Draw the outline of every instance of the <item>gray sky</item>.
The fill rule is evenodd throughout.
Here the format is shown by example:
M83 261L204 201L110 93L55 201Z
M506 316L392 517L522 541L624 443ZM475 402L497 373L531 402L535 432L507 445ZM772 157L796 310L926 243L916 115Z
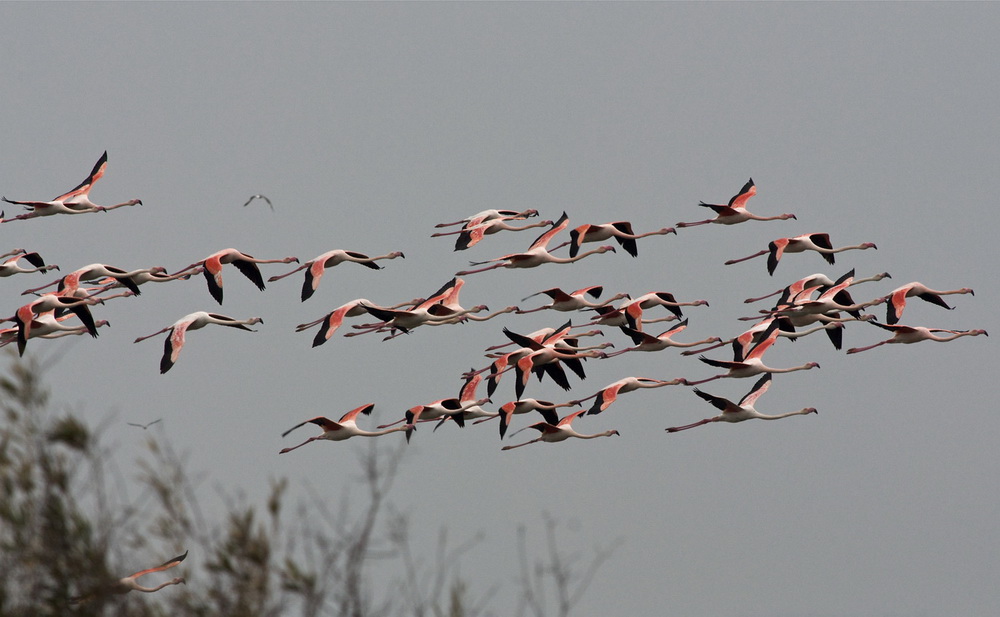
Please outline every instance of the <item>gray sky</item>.
M638 260L618 251L574 264L469 275L461 302L500 308L540 289L604 284L605 293L663 291L712 304L687 310L691 325L680 340L735 336L748 325L734 319L762 307L741 302L815 272L891 273L893 279L858 287L854 297L868 300L915 279L935 288L974 287L976 296L951 296L954 312L911 301L902 323L957 329L997 329L994 231L983 224L994 210L1000 129L996 116L998 4L598 4L4 4L0 5L5 105L0 192L13 199L50 198L79 183L105 148L110 166L90 196L101 204L139 197L145 205L107 213L4 224L4 248L35 249L66 272L92 262L175 270L228 246L265 258L293 255L306 260L332 248L407 254L378 273L349 263L328 272L313 299L299 302L300 274L257 290L234 269L225 269L225 305L215 305L201 279L144 288L141 296L96 309L113 324L97 340L31 341L27 353L58 360L47 372L59 399L97 423L113 412L123 468L140 453L143 434L124 424L164 418L163 433L210 475L203 499L219 486L260 499L273 476L309 482L336 501L353 481L364 440L314 444L283 457L276 452L315 431L307 427L283 440L280 433L301 420L377 403L364 427L395 419L408 407L457 394L460 372L485 365L482 348L503 341L502 326L525 332L564 321L566 315L543 312L445 328L425 328L385 344L373 336L334 339L315 350L294 328L357 296L388 304L431 293L471 260L524 250L537 233L497 235L456 254L449 239L430 239L434 224L490 208L535 208L552 220L565 210L574 225L627 219L640 231L705 217L698 201L725 202L752 176L759 189L749 208L762 216L793 211L799 220L699 227L640 241ZM578 615L670 613L690 616L993 615L999 602L996 560L1000 547L995 371L990 338L880 348L854 357L839 353L820 335L774 346L766 360L777 367L818 361L822 369L779 376L757 408L771 414L814 405L819 415L667 433L662 429L715 414L684 386L631 393L599 416L577 420L582 433L617 428L622 437L500 450L495 425L417 431L391 499L411 516L417 545L432 548L443 525L454 539L485 536L462 560L462 576L480 593L497 584L496 614L510 614L515 593L515 530L522 521L540 541L544 512L561 521L560 538L584 557L595 547L621 542L587 593ZM527 395L561 401L588 395L622 376L705 378L715 369L669 350L587 362L588 379L567 395L547 382L530 384ZM160 341L130 342L198 309L266 320L256 335L218 328L193 332L175 368L159 376ZM788 255L769 278L762 259L727 267L722 262L763 249L772 238L827 231L836 245L876 242L879 250L843 253L832 268L815 254ZM0 280L9 314L21 303L20 291L50 279L34 275ZM845 347L874 343L888 334L867 324L848 327ZM733 379L705 384L705 391L738 400L754 381ZM514 398L508 377L489 409ZM258 191L275 205L240 205ZM290 268L263 266L265 278ZM609 330L619 349L629 341Z

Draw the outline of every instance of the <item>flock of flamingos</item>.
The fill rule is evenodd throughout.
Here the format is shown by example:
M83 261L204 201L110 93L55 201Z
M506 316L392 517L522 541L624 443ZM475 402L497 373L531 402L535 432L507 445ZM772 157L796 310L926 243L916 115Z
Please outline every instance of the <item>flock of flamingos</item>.
M537 438L501 448L505 451L534 443L619 435L614 429L586 435L575 430L572 423L582 415L600 415L623 394L639 389L679 385L696 386L721 378L758 378L747 394L736 402L694 388L693 392L720 413L687 425L666 428L673 433L716 422L739 422L751 419L771 420L818 412L811 407L774 415L759 413L754 406L773 383L773 375L817 368L817 363L778 368L765 365L763 356L781 337L799 337L822 331L839 351L846 323L864 320L892 335L872 345L847 349L849 355L887 344L941 341L987 334L985 330L949 330L899 324L909 298L916 298L947 309L952 308L941 296L973 293L973 289L934 290L914 281L873 299L855 302L850 288L889 277L888 272L855 279L853 270L835 279L819 273L803 278L767 295L745 300L749 304L776 297L772 308L759 311L750 328L726 341L718 337L686 342L674 340L688 325L681 308L708 304L704 300L680 301L669 292L655 291L636 296L621 292L601 300L603 287L592 286L568 292L557 288L542 290L522 300L545 295L549 302L533 308L508 307L490 314L484 304L465 309L458 301L465 277L500 268L525 268L574 262L617 249L608 243L586 251L583 245L613 240L632 257L638 256L638 239L703 225L796 219L792 213L761 217L746 210L757 189L751 179L727 204L698 204L714 213L714 217L638 234L627 221L581 225L571 228L565 212L556 220L538 220L538 211L487 210L457 221L438 224L434 237L455 237L455 251L469 249L496 233L537 228L544 230L526 250L473 263L429 296L383 307L361 297L345 303L313 321L297 326L296 331L317 330L311 345L324 345L351 317L371 320L353 325L344 337L380 333L385 341L418 328L487 320L499 314L553 311L577 315L561 325L524 334L503 328L507 342L485 349L490 365L468 371L458 396L411 407L400 421L368 430L357 427L358 416L372 413L372 402L350 410L337 420L317 416L290 428L283 436L309 423L317 425L323 432L279 453L286 453L315 441L404 432L407 440L421 423L478 423L497 418L502 441L515 415L538 414L542 419L519 430L537 430ZM230 264L262 291L266 285L258 264L300 264L299 258L260 259L228 247L169 274L162 266L127 270L107 264L91 263L22 294L32 298L5 320L15 325L0 331L0 346L15 343L22 355L30 340L88 333L95 338L106 321L95 319L90 308L116 298L139 295L141 285L189 279L202 273L211 296L222 305L224 265ZM624 377L588 397L557 403L522 396L532 380L547 377L567 391L571 389L566 369L583 379L585 361L638 352L660 352L673 346L722 372L701 380ZM100 212L143 203L138 198L107 206L96 205L88 194L107 169L106 151L86 179L73 189L49 201L2 201L28 211L8 219L0 212L0 223L23 221L50 215ZM136 343L165 333L160 372L165 373L177 362L188 332L213 324L245 330L263 321L259 316L241 319L199 310L160 330L135 339ZM833 266L837 252L877 248L872 242L835 248L825 232L777 238L757 253L725 262L729 265L766 256L766 270L773 276L784 255L813 250ZM300 298L304 302L315 293L326 270L347 261L380 270L379 262L405 257L400 251L372 257L356 251L334 249L266 280L270 283L304 271ZM14 248L1 257L0 277L59 270L36 253ZM184 581L179 577L151 589L136 582L139 577L178 565L187 553L154 568L140 571L117 581L107 592L152 591ZM516 398L493 411L483 409L508 373ZM581 341L619 329L633 345L609 354L610 341L586 345ZM732 351L732 360L714 359L701 354L727 345ZM677 322L659 334L646 328L650 323ZM884 304L884 321L864 311ZM244 206L259 198L274 209L268 197L254 194ZM579 408L560 417L559 408ZM557 244L557 237L568 230L568 239ZM565 258L554 253L568 246ZM486 396L477 394L485 380Z

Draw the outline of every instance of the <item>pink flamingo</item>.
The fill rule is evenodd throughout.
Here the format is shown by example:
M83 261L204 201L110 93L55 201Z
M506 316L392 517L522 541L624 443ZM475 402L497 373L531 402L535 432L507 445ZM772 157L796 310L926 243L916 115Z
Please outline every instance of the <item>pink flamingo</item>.
M722 414L687 425L667 428L667 432L676 432L715 422L727 422L734 423L752 419L774 420L796 415L819 414L815 408L809 407L794 411L776 415L768 415L757 412L754 408L755 401L766 392L772 382L772 374L766 374L756 383L749 393L740 400L737 404L727 399L709 394L695 388L694 393L720 410Z
M440 223L435 225L436 229L458 225L462 225L466 227L476 226L485 222L495 220L521 220L532 217L538 216L538 211L533 209L529 209L522 211L508 210L489 209L480 212L470 217L449 223Z
M494 417L498 417L500 424L499 433L502 440L514 415L521 415L536 411L541 414L544 420L551 424L557 424L559 420L555 410L562 407L573 406L571 402L556 404L549 401L545 401L532 398L523 398L515 401L511 401L501 406L498 412L491 417L480 419L476 424L490 420Z
M777 295L781 296L776 304L785 304L789 298L794 297L800 293L805 289L819 286L826 287L832 287L837 283L824 274L820 273L816 273L801 279L784 288L763 296L745 299L743 303L753 303ZM857 285L864 282L879 281L885 278L892 278L888 272L883 272L869 277L857 279L853 279L851 286Z
M764 334L762 339L751 348L744 358L731 361L722 361L710 359L699 355L699 360L713 367L728 369L727 373L721 374L702 380L689 382L688 385L697 385L721 378L741 378L750 377L764 373L785 373L815 368L819 368L819 364L815 362L810 362L804 365L786 368L775 368L764 365L761 359L764 353L774 343L778 336L778 323L773 323Z
M66 325L62 323L75 315L68 313L59 317L55 317L55 311L48 311L35 316L31 324L29 338L44 338L49 339L72 335L80 335L88 332L87 326L83 324L75 325ZM0 330L0 348L18 340L18 327ZM98 320L93 323L95 328L111 325L107 320Z
M73 311L85 326L88 333L93 337L98 337L96 325L88 306L105 302L99 298L77 298L57 293L44 295L18 308L14 316L1 321L14 321L18 331L17 339L19 355L23 355L27 341L31 336L32 324L36 321L36 316L51 311L61 312L66 310Z
M681 307L686 306L709 306L708 300L678 301L672 293L659 291L661 292L649 292L633 299L623 305L627 313L630 306L637 306L644 310L647 310L659 306L665 307L679 319L683 317ZM642 329L637 327L634 329Z
M563 441L571 437L582 439L590 439L620 434L617 430L610 430L594 434L580 434L572 428L572 421L576 418L585 413L585 410L580 410L564 417L556 424L541 422L531 425L514 433L515 435L522 430L531 429L538 430L542 435L527 442L515 445L504 446L501 450L509 450L538 442L546 442L551 443Z
M670 347L688 348L721 341L720 337L710 337L699 341L686 343L673 342L672 337L686 329L689 320L685 319L669 329L655 336L630 328L623 328L624 332L631 338L635 346L627 348L608 354L609 358L633 351L650 352L660 351Z
M318 287L326 268L331 268L343 262L354 262L376 270L383 268L374 262L381 260L387 260L406 257L402 252L396 251L383 255L372 257L362 253L354 251L335 249L322 254L287 273L270 277L267 282L273 282L294 274L302 270L307 269L301 293L301 302L311 297Z
M925 301L942 307L949 310L953 309L940 297L944 295L959 294L969 294L974 295L973 289L967 288L940 291L931 289L918 282L911 282L892 291L888 297L886 322L890 325L898 323L906 304L906 297L917 297Z
M662 228L658 230L639 234L634 233L630 221L620 221L603 224L588 224L582 225L570 231L571 240L557 248L568 244L570 248L570 257L575 257L584 243L591 242L599 242L614 238L630 256L637 257L637 248L636 239L657 235L676 234L676 230L672 227Z
M5 255L0 258L6 258L4 262L0 265L0 278L7 277L17 274L24 273L45 272L49 270L59 270L59 265L46 265L41 256L36 252L26 252L22 249L17 249L16 252ZM24 268L17 263L22 259L26 260L34 268Z
M375 306L379 308L390 309L398 309L404 307L411 307L423 302L422 298L416 299L390 306L384 307L377 305L366 298L357 298L346 303L320 318L313 321L297 325L294 331L301 332L314 326L322 324L313 340L312 347L316 347L328 341L342 324L345 318L362 316L368 314L363 305Z
M108 585L98 592L71 598L73 604L89 601L95 597L110 595L120 595L135 591L151 593L168 586L187 583L183 577L177 577L153 587L146 587L138 583L137 579L151 573L163 571L179 565L188 555L187 551L183 554L173 558L158 566L139 571L122 578Z
M869 242L837 248L833 248L828 233L811 233L789 238L780 238L769 243L769 248L745 257L726 261L724 265L730 265L752 259L764 255L768 255L767 266L768 272L771 276L784 253L797 253L811 250L820 253L831 266L835 263L835 254L849 250L855 250L878 249L875 244Z
M94 183L104 175L107 164L107 152L105 151L100 158L86 179L70 191L59 196L50 201L14 201L4 197L0 198L7 203L23 206L31 211L26 214L19 215L10 219L5 219L0 211L0 222L7 222L57 214L79 214L89 212L104 212L125 206L130 206L143 203L138 199L132 199L125 202L109 206L100 206L92 202L89 198L89 193Z
M711 204L700 202L700 206L710 208L717 214L716 218L693 222L676 224L678 228L691 227L710 223L728 225L737 224L749 220L766 221L796 219L795 214L784 214L768 217L757 216L746 210L746 204L749 199L756 194L756 187L751 177L738 194L730 199L727 205Z
M558 288L547 289L530 295L522 299L522 302L532 297L544 294L552 299L551 303L537 308L526 310L518 310L517 314L525 314L550 309L562 312L567 312L590 308L602 307L620 299L629 298L629 293L619 293L601 302L589 302L585 296L589 296L598 299L603 291L603 286L596 285L583 288L568 293Z
M952 330L903 325L892 325L871 321L874 325L893 332L892 338L867 346L848 349L846 353L851 354L862 352L886 344L910 344L925 341L947 342L965 336L988 335L987 331L982 329L972 330ZM935 333L948 333L943 336L936 335Z
M169 331L168 335L165 340L164 351L160 364L160 373L162 374L168 371L177 360L185 341L186 332L202 328L210 324L214 324L241 329L252 332L257 332L247 326L263 322L262 318L256 317L240 320L224 315L202 311L198 311L185 316L169 326L149 335L138 337L133 341L136 343Z
M644 377L629 376L618 380L601 389L596 394L589 397L570 402L576 406L588 400L595 399L594 403L588 411L588 415L595 415L605 410L617 400L618 395L628 393L639 389L656 388L675 385L689 385L687 380L683 378L668 380L662 380Z
M480 222L474 225L466 224L462 229L457 231L435 233L430 237L439 237L451 235L457 235L454 251L465 250L477 244L487 235L492 235L501 231L519 231L552 225L553 221L545 220L518 226L510 225L507 220L521 220L516 218L495 218Z
M37 292L53 285L57 285L57 289L61 292L65 290L75 290L83 281L95 281L100 279L109 278L130 290L134 295L139 295L140 291L133 277L150 272L151 268L146 268L129 271L108 264L94 263L77 269L57 280L40 287L23 291L22 295Z
M373 437L406 430L406 426L391 427L384 430L369 431L358 428L356 421L358 414L370 415L375 405L374 403L368 403L347 412L336 422L321 416L299 423L281 434L283 438L296 429L309 423L317 425L324 430L320 435L311 437L299 445L283 448L278 454L283 454L294 450L314 441L324 440L337 441L345 440L354 436Z
M551 228L536 239L525 252L510 254L494 259L477 262L469 262L473 265L492 264L478 269L459 271L456 275L467 275L500 268L532 268L547 263L571 263L584 258L589 255L616 251L612 246L603 246L596 249L567 258L560 258L549 253L546 247L553 237L568 226L569 221L568 215L564 212Z
M262 291L266 288L259 269L258 264L299 262L297 257L287 257L279 259L258 259L233 248L228 248L215 252L202 260L194 263L180 270L178 274L200 267L206 279L209 291L215 300L221 305L223 301L223 291L222 268L223 264L232 264Z

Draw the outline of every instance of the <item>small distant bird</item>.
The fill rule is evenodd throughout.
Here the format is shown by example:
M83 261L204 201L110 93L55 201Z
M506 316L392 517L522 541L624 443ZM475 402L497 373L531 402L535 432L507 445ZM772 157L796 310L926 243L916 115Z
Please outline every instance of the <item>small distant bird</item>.
M162 421L162 417L146 424L140 424L131 422L127 422L128 425L140 428L144 430L148 429L148 427Z
M246 207L256 199L261 199L265 201L272 211L274 210L273 205L270 199L266 196L262 194L253 194L242 206Z
M137 579L148 574L169 569L179 565L188 555L187 550L184 554L177 556L158 566L139 571L113 582L94 592L72 598L72 603L81 603L99 597L105 597L109 595L122 595L134 590L149 593L155 592L167 586L187 583L183 577L174 578L155 587L145 587L138 583Z
M756 383L749 393L736 404L727 399L709 394L695 388L694 393L720 410L722 414L687 425L667 428L667 432L676 432L715 422L726 422L735 423L751 419L774 420L796 415L802 415L818 413L816 409L811 407L776 415L761 414L754 409L754 402L766 392L772 382L772 374L766 374Z

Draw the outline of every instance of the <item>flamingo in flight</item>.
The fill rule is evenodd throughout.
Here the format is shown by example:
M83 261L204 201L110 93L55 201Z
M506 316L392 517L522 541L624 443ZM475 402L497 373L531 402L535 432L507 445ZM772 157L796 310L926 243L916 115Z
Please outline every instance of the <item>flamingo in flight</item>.
M458 225L462 225L467 228L475 226L493 220L523 220L529 218L538 216L538 211L533 209L528 209L523 211L519 211L504 209L489 209L480 212L470 217L453 222L436 224L435 228L443 228Z
M751 178L736 195L731 198L727 205L711 204L700 202L699 206L710 208L717 214L715 218L692 222L676 223L678 228L691 227L710 223L728 225L736 224L750 220L764 221L797 219L794 214L784 214L768 217L759 216L751 213L746 209L746 204L749 199L756 194L756 186Z
M203 259L184 268L175 274L187 272L200 267L206 279L209 291L215 300L221 305L223 301L223 291L222 268L223 264L232 264L262 291L266 288L259 269L258 264L276 263L298 263L299 259L295 257L287 257L279 259L258 259L233 248L228 248L216 252Z
M69 313L55 318L55 311L53 310L36 315L31 323L28 338L43 338L50 339L73 335L79 335L90 332L85 324L74 325L66 325L62 323L75 315ZM0 348L18 340L18 327L0 330ZM98 320L94 322L94 329L110 325L107 320Z
M947 342L965 336L988 335L987 331L982 329L970 330L951 330L913 326L884 324L871 320L872 324L892 332L893 336L889 339L867 346L848 349L846 354L853 354L865 351L886 344L910 344L925 341ZM945 333L943 336L934 333Z
M88 333L93 337L98 337L97 327L88 306L105 302L99 298L77 298L66 295L54 294L46 294L18 308L14 316L1 321L14 321L18 331L17 338L19 355L23 355L27 341L31 336L32 327L36 320L36 316L52 311L60 312L68 310L74 313L84 325Z
M819 368L819 364L815 362L810 362L803 365L785 368L775 368L764 365L761 359L764 353L777 339L779 332L777 323L772 323L759 340L742 359L736 358L732 361L721 361L699 356L699 360L714 367L727 369L727 373L719 374L712 377L696 381L690 381L687 385L697 385L721 378L742 378L755 376L764 373L785 373L815 368Z
M42 257L36 252L26 252L22 249L16 249L15 251L1 257L0 258L7 258L0 265L0 278L12 276L16 274L40 272L44 273L49 270L59 270L59 265L46 265ZM34 268L23 268L18 262L22 259L26 260Z
M599 298L603 291L603 286L596 285L579 289L568 293L559 288L550 288L530 295L522 299L523 301L538 295L546 295L553 300L550 304L527 310L518 310L517 314L525 314L550 309L562 312L567 312L591 308L603 307L615 301L629 297L628 293L619 293L601 302L591 302L585 298L589 296L595 299Z
M135 199L109 206L100 206L92 202L89 198L89 193L94 183L104 175L107 164L107 152L105 151L100 158L87 178L74 188L50 201L14 201L4 197L0 198L5 202L17 205L21 205L30 210L29 213L16 216L10 219L5 219L0 211L0 222L7 222L57 214L78 214L90 212L104 212L121 207L142 204L141 200Z
M588 411L588 415L596 415L607 409L610 405L616 401L619 395L631 392L640 389L657 388L675 385L689 385L687 380L683 378L668 380L662 380L644 377L629 376L618 380L601 389L595 394L589 397L570 402L575 405L579 405L588 400L595 399L594 403Z
M473 225L467 224L457 231L441 232L432 234L431 237L440 237L457 234L454 250L458 251L467 249L481 241L487 235L492 235L501 231L519 231L552 225L553 221L549 220L544 220L517 226L509 224L508 220L522 220L518 218L493 218Z
M676 230L672 226L653 231L640 234L634 234L630 221L620 221L602 224L584 224L570 231L571 240L557 247L570 246L569 257L575 257L584 243L593 242L601 242L613 238L631 257L637 257L638 252L636 240L642 238L657 235L677 234Z
M200 311L189 314L178 320L173 324L154 333L136 338L133 342L136 343L169 331L164 343L164 352L160 364L160 374L167 373L177 360L185 341L185 336L188 331L202 328L210 324L214 324L241 329L252 332L257 332L247 326L263 322L262 318L256 317L240 320L221 314Z
M358 414L370 415L375 405L374 403L368 403L345 413L337 422L322 416L309 419L294 426L283 433L282 438L300 427L310 423L315 424L323 430L321 434L310 438L298 445L281 449L278 454L288 453L309 443L322 440L339 441L357 436L374 437L407 430L406 426L391 427L383 430L369 431L358 428L356 421Z
M95 281L100 279L109 278L128 289L135 295L139 295L140 291L133 277L149 273L152 269L146 268L129 271L108 264L94 263L77 269L57 280L40 287L23 291L22 295L30 294L55 285L60 292L67 290L73 290L78 288L83 281Z
M853 269L839 279L834 286L826 288L816 299L810 299L811 294L821 288L817 287L808 288L799 293L800 298L790 298L790 303L775 310L767 312L770 314L791 316L796 315L823 314L839 311L847 312L856 318L860 318L860 311L865 308L886 302L887 298L883 297L859 303L854 302L846 288L852 284L854 270Z
M312 347L321 345L330 339L343 323L345 318L367 315L368 311L361 305L367 305L390 310L408 306L412 307L422 302L422 298L414 299L407 302L385 307L380 306L364 298L357 298L341 305L329 313L313 321L297 325L295 331L300 332L321 324L320 328L313 340Z
M160 283L181 279L186 280L202 271L200 267L193 270L179 272L174 274L168 274L166 268L162 266L154 266L145 271L136 271L128 277L131 282L138 286L151 282ZM125 287L126 284L112 277L106 277L99 282L106 284L100 291L106 291L111 289Z
M512 365L516 375L515 394L520 399L532 373L547 374L564 390L570 389L565 373L557 363L562 359L581 379L585 378L581 360L587 358L606 358L607 354L600 350L614 345L608 342L589 347L577 347L574 340L564 338L572 324L567 323L560 331L563 336L552 336L542 342L538 342L528 337L504 328L503 333L516 344L529 351L519 355Z
M816 273L809 276L802 278L788 286L766 295L754 298L746 298L743 303L753 303L776 295L780 296L776 304L780 305L786 303L788 299L796 296L806 289L819 286L822 287L831 287L837 284L834 280L821 273ZM887 271L864 278L856 278L852 280L851 286L866 282L879 281L885 278L891 278L891 276Z
M973 289L967 288L940 291L931 289L918 282L911 282L892 291L888 297L886 323L892 325L898 323L906 304L906 297L917 297L929 303L937 305L949 310L954 309L946 303L941 296L956 294L969 294L974 295Z
M779 238L769 243L769 248L745 257L728 260L724 265L731 265L768 254L767 267L768 273L772 275L777 266L780 259L786 253L797 253L811 250L820 253L829 264L833 265L835 261L835 254L850 250L858 250L877 249L876 244L869 242L836 248L833 247L828 234L824 233L811 233L793 237Z
M499 432L502 441L514 415L519 415L537 411L545 421L551 424L557 424L559 420L555 410L562 407L572 406L573 402L557 404L547 401L530 398L523 398L515 401L511 401L501 406L496 414L490 417L484 418L476 422L476 424L490 420L494 417L499 418L500 425Z
M686 306L710 306L707 300L677 301L675 297L672 293L659 291L661 292L650 292L633 299L624 305L627 314L630 306L637 306L642 309L647 310L659 306L665 307L679 319L683 317L681 307ZM634 329L641 329L637 327Z
M589 255L615 251L614 247L608 245L567 258L557 257L548 252L546 247L553 237L568 226L569 221L568 215L564 212L551 228L537 238L525 252L510 254L489 260L477 262L469 262L473 265L490 264L478 269L458 271L457 275L467 275L500 268L529 268L536 267L545 263L570 263L581 260Z
M271 283L306 269L305 278L301 293L301 301L305 301L312 296L318 287L326 268L331 268L343 262L351 262L358 263L372 269L379 270L383 268L374 262L381 260L386 260L405 257L402 252L396 251L383 255L372 257L359 252L339 249L335 249L326 252L307 262L287 273L270 277L266 280Z
M749 393L740 400L738 404L727 399L709 394L695 388L693 393L723 412L719 415L704 419L691 424L667 428L666 432L676 432L715 422L727 422L734 423L752 419L774 420L796 415L819 414L815 408L809 407L795 411L774 415L761 414L755 410L754 405L758 398L766 392L772 382L772 374L766 374L758 380Z
M673 341L672 337L686 329L689 320L685 319L672 327L656 336L650 335L641 331L626 327L622 329L632 340L635 346L627 348L608 354L609 358L629 352L639 351L644 352L654 352L663 350L669 347L688 348L713 343L720 342L721 338L713 336L696 342L684 343Z
M564 441L571 437L582 439L590 439L621 434L616 430L609 430L594 434L581 434L572 428L572 421L587 411L579 410L560 419L558 423L540 422L531 425L514 433L518 433L529 428L537 430L541 433L539 437L520 444L504 446L503 451L509 450L538 442L546 442L551 443Z
M152 593L170 585L186 584L186 580L182 577L177 577L153 587L146 587L138 583L137 579L151 573L163 571L179 565L189 553L185 550L185 553L169 560L158 566L139 571L105 585L95 591L83 595L71 597L70 603L75 604L87 602L97 598L104 598L111 595L122 595L134 591Z

